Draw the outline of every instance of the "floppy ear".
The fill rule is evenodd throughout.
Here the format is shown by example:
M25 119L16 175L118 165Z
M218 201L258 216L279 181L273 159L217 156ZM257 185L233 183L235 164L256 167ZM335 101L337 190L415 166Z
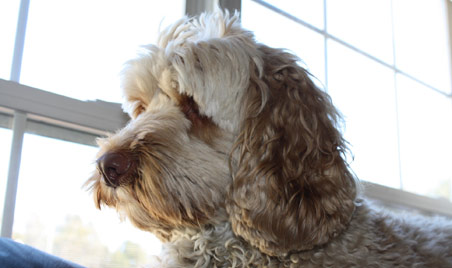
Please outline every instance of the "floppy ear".
M285 255L290 251L306 250L325 243L342 232L349 222L355 206L356 188L354 176L350 173L344 160L345 142L336 127L339 117L328 96L314 85L305 70L296 64L296 58L290 54L276 49L260 46L263 61L264 76L259 78L257 68L251 74L250 85L245 95L245 119L233 153L238 154L238 161L227 201L227 207L234 232L268 255L277 256Z
M209 118L221 128L236 133L241 116L238 112L241 106L242 96L248 86L249 78L249 61L254 57L257 50L253 35L240 27L238 13L231 16L226 12L219 11L211 14L202 14L198 20L193 20L169 30L162 42L161 46L164 47L173 73L173 78L178 84L178 92L191 98L196 104L200 114Z

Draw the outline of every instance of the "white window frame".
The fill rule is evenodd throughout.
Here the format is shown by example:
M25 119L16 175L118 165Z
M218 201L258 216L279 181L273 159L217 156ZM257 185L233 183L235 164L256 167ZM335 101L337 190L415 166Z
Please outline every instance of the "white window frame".
M101 101L82 101L19 84L21 66L28 13L29 0L21 0L10 81L0 79L0 113L8 114L13 116L13 134L3 214L1 234L2 237L11 237L14 219L14 215L23 139L26 128L27 121L36 121L102 137L108 132L113 132L121 128L126 124L128 117L122 110L120 104ZM452 203L447 200L435 199L372 183L365 183L365 195L390 206L400 206L422 211L426 213L447 215L452 217ZM328 34L325 30L321 30L287 13L260 0L252 0L274 11L325 36L325 40L332 39L353 50L392 69L396 72L404 75L442 94L445 93L399 70L393 65L388 64L349 44ZM204 0L186 0L186 14L195 15L205 11L210 11L214 9L214 2L219 3L222 8L226 8L232 11L236 10L240 11L241 0L220 0L216 1ZM449 37L452 37L452 3L447 0L443 0L447 2L449 18ZM452 100L452 95L445 95Z

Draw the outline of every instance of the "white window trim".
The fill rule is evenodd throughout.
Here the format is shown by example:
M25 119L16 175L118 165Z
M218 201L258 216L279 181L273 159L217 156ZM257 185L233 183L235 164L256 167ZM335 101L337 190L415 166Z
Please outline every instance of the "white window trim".
M452 217L452 203L448 200L444 198L433 198L385 186L369 182L363 181L363 192L364 196L377 201L386 207L419 211L423 214L431 215L435 215L437 214Z
M26 113L38 120L44 120L50 123L57 123L58 126L63 122L74 125L79 130L95 134L103 135L107 131L115 131L123 127L128 120L128 116L122 112L121 104L107 102L98 100L94 101L82 101L23 85L10 81L0 79L0 106L16 111L21 111ZM61 121L59 124L55 121Z

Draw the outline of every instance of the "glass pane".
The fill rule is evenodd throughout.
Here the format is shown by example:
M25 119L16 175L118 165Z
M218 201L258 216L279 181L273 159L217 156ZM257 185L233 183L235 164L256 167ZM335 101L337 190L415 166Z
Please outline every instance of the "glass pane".
M434 197L443 197L452 200L452 153L452 105L451 100L443 95L429 89L402 75L397 76L400 137L401 169L403 189L409 191L420 194L427 195Z
M1 225L3 214L3 210L5 195L6 186L7 180L7 176L9 164L10 152L12 137L12 130L10 129L11 125L11 117L0 114L0 148L2 148L0 151L0 225Z
M266 0L266 2L306 22L319 29L323 30L324 26L324 0L299 0L295 1L291 0ZM249 0L245 0L242 2L251 1Z
M23 68L21 76L21 83L67 96L84 100L89 99L99 99L116 102L121 100L118 75L124 62L134 56L138 46L156 42L158 30L160 24L166 25L180 18L184 12L184 0L166 1L130 0L132 1L84 0L61 1L57 0L43 0L41 1L31 1L30 6L27 32L24 51Z
M10 0L6 1L0 1L0 34L1 38L0 45L0 78L7 80L11 79L10 78L10 74L12 62L16 30L18 18L20 0Z
M159 254L161 244L153 235L139 231L128 223L121 223L116 212L108 209L98 210L94 208L93 200L89 193L81 188L83 184L94 169L93 159L98 148L30 134L25 134L24 141L16 207L15 220L13 228L13 238L48 252L88 267L138 267L149 262L150 255Z
M329 91L333 102L344 115L346 124L344 136L350 142L350 146L354 159L351 166L360 179L396 188L400 188L400 183L397 138L396 96L394 88L394 74L392 70L361 55L333 41L328 41L329 61L328 71Z
M277 48L284 48L297 55L303 62L305 67L318 79L324 84L325 79L324 64L324 40L323 36L293 21L266 8L261 5L251 1L243 1L242 6L242 25L246 28L254 32L257 40L269 46Z
M371 0L344 0L340 1L327 1L327 28L329 33L362 50L390 64L393 64L393 50L392 29L391 6L391 0L381 0L377 1Z
M450 51L447 22L446 5L446 1L442 0L399 0L393 1L394 7L394 24L395 34L396 64L398 68L435 87L447 93L451 93L451 82Z

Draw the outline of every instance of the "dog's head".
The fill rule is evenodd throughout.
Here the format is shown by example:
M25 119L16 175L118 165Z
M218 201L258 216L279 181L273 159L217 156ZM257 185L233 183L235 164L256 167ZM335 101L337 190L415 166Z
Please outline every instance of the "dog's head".
M132 119L125 128L106 138L99 140L98 170L88 182L93 192L96 205L100 208L102 204L113 207L126 214L135 226L156 233L163 240L171 239L171 231L186 228L194 228L229 220L235 233L266 254L278 256L297 250L306 250L325 243L342 232L346 227L354 210L356 191L355 181L344 160L345 143L336 126L339 117L328 96L314 85L306 71L298 65L296 57L284 51L256 43L252 34L240 27L237 17L219 12L203 16L196 20L183 19L162 32L157 44L145 47L139 57L128 62L123 73L124 107Z

